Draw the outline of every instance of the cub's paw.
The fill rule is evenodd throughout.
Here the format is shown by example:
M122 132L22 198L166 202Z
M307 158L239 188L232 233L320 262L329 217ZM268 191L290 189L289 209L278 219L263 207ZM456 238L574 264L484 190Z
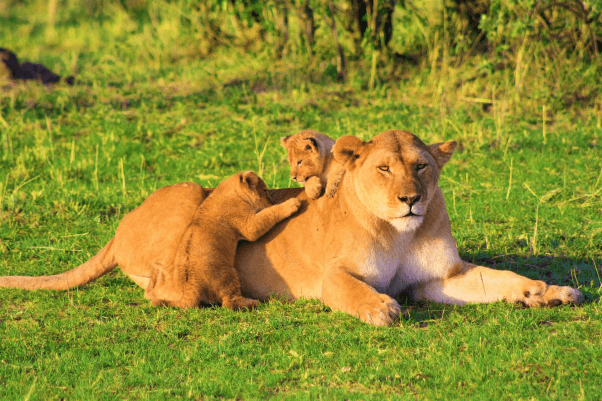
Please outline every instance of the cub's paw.
M515 300L524 304L529 307L556 306L567 303L576 304L580 304L582 301L582 295L579 290L566 286L548 285L542 281L537 281L533 280L523 285L521 292L517 295Z
M308 197L314 200L319 198L321 194L323 187L322 183L318 180L307 180L305 186L305 191Z
M338 187L338 184L332 185L328 184L326 189L325 194L328 198L330 198L334 197Z
M372 298L360 306L358 310L359 317L362 321L379 326L387 326L391 324L396 320L400 313L401 309L400 305L391 297L385 294L378 294L373 298Z
M180 300L176 301L163 299L158 299L156 298L151 300L152 306L164 306L173 307L186 308L184 309L190 308L194 308L199 306L199 302L197 302L190 300Z
M235 297L228 299L224 299L222 302L222 306L230 309L235 310L249 311L255 308L259 305L258 301L253 299L241 297Z
M292 198L287 200L281 204L281 206L284 210L285 214L287 217L298 211L301 205L301 201L300 200L296 198Z

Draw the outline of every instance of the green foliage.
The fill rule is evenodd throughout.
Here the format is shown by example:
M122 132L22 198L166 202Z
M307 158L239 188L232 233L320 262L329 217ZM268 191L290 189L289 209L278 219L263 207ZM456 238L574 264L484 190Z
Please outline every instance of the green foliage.
M595 54L602 45L599 38L602 34L601 3L596 1L583 1L568 0L553 2L526 0L502 1L496 0L490 2L489 9L481 20L480 27L492 45L509 47L513 45L521 45L523 41L530 39L545 45L553 44L558 48L564 49L569 52Z
M356 87L372 89L388 82L417 78L427 82L424 95L485 99L493 103L502 97L509 107L539 114L543 106L557 110L567 107L599 107L599 83L596 77L602 74L602 39L601 7L599 2L568 0L553 2L525 0L502 1L474 0L392 2L388 0L273 0L260 2L221 0L195 1L188 0L160 1L133 0L82 2L28 0L0 7L0 19L5 27L4 45L29 57L49 57L40 48L32 49L22 43L22 37L36 38L47 48L67 50L71 55L49 62L59 62L85 81L87 76L105 80L118 73L125 74L130 82L144 80L144 70L159 71L172 63L216 57L225 52L253 55L271 62L291 64L315 77L345 81ZM96 71L83 71L79 58L94 58L103 53L103 59L95 62ZM92 37L81 33L83 27L103 33ZM28 25L19 19L21 15L31 15ZM144 64L145 68L138 71L137 64Z

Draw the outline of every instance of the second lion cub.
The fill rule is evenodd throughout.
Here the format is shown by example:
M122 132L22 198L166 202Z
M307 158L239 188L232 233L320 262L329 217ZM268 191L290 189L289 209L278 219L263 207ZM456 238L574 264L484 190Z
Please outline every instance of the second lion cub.
M328 197L333 197L337 189L345 170L345 168L335 161L332 152L335 141L325 135L312 130L305 130L294 135L281 138L281 145L287 149L288 157L291 168L291 178L296 181L305 185L305 190L308 196L312 199L316 199L320 197L323 188L325 187L325 195Z
M266 184L252 171L238 173L221 183L198 208L191 223L183 234L171 267L153 271L151 279L145 295L155 305L163 304L182 307L194 307L202 303L219 303L231 309L251 309L258 305L258 300L242 297L239 276L234 267L235 253L239 240L255 241L277 224L297 211L302 203L296 198L290 199L280 204L274 205L268 193Z

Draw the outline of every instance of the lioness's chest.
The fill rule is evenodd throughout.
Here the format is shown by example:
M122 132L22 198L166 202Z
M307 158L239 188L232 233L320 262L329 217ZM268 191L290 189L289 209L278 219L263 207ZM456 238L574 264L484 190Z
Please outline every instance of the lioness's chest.
M359 259L359 271L365 282L373 287L380 292L385 292L390 286L400 266L400 261L408 243L411 239L406 236L400 235L388 244L374 244L366 248Z
M411 285L432 280L446 277L450 268L460 261L455 247L442 240L416 241L413 237L401 235L387 248L378 245L365 250L364 256L360 260L359 270L365 282L380 292L395 296Z

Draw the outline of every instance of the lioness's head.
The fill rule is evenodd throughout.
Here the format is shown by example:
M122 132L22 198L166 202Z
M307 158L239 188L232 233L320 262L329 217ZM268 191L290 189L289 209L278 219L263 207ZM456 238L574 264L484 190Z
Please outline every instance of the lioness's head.
M359 199L373 214L391 224L399 231L408 231L417 229L422 222L427 211L429 204L437 190L440 172L445 163L450 159L457 144L455 141L434 144L427 146L416 136L406 131L392 130L380 134L367 142L352 136L346 136L337 140L332 151L336 161L344 165L347 170L348 179L353 180Z
M318 132L310 130L306 130L291 136L281 137L281 145L287 149L288 158L291 168L291 178L300 183L304 183L307 178L314 176L322 177L326 173L328 161L332 158L331 150L335 142L330 138Z
M246 203L254 207L262 209L273 205L273 201L268 192L267 184L253 171L246 171L234 174L233 176L223 182L216 188L215 193L225 191L230 191L229 195L242 200Z

